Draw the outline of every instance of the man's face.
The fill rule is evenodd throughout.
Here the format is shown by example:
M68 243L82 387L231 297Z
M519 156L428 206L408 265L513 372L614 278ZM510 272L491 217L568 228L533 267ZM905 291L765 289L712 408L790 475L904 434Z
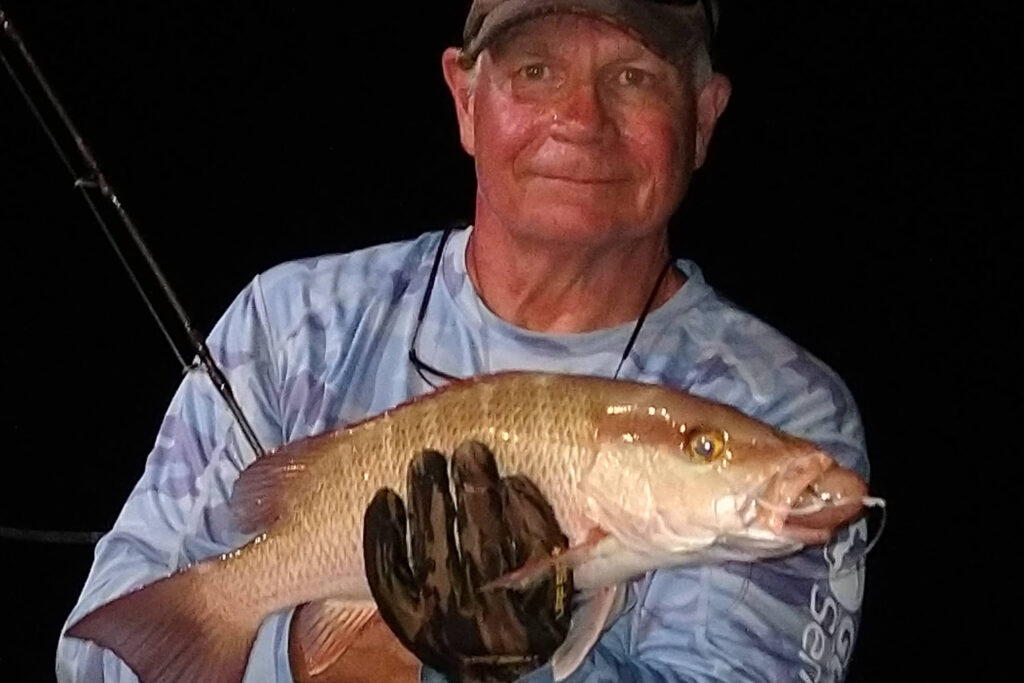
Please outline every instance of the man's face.
M655 55L630 35L601 20L562 13L535 19L512 31L483 54L475 84L461 91L448 63L445 68L459 109L463 145L475 159L478 184L477 221L493 221L514 234L564 242L615 243L661 232L684 195L693 171L702 162L707 139L724 102L702 116L701 91L684 73Z

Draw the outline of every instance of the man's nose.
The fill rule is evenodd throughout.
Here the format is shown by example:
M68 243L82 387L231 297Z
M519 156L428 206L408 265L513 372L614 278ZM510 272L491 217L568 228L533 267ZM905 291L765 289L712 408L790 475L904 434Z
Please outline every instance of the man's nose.
M582 80L565 85L560 96L551 107L553 137L567 141L581 143L594 141L606 133L611 121L607 107L597 83L590 80Z

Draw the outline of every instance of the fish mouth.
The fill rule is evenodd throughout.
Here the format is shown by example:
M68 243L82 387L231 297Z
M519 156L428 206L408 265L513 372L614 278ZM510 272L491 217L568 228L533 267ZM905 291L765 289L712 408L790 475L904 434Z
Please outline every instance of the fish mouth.
M788 467L774 477L765 494L758 502L760 519L767 527L780 536L807 544L823 544L830 540L835 530L861 513L867 493L866 483L855 471L837 465L829 456L818 453L798 458Z

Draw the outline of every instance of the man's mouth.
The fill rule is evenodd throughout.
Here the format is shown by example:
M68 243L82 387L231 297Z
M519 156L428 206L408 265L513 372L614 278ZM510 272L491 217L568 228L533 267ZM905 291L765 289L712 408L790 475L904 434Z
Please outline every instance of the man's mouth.
M566 175L545 173L536 175L542 179L559 181L583 185L604 185L623 182L624 178L601 176L571 175Z

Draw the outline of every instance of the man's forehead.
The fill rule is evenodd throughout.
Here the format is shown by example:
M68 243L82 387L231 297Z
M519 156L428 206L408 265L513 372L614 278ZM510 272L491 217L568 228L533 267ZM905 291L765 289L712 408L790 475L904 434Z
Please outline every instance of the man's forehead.
M632 30L609 19L578 12L559 12L532 18L511 27L496 39L490 50L497 56L513 52L523 51L548 53L572 50L583 44L592 47L599 44L605 49L627 57L648 56L661 60L649 50Z

